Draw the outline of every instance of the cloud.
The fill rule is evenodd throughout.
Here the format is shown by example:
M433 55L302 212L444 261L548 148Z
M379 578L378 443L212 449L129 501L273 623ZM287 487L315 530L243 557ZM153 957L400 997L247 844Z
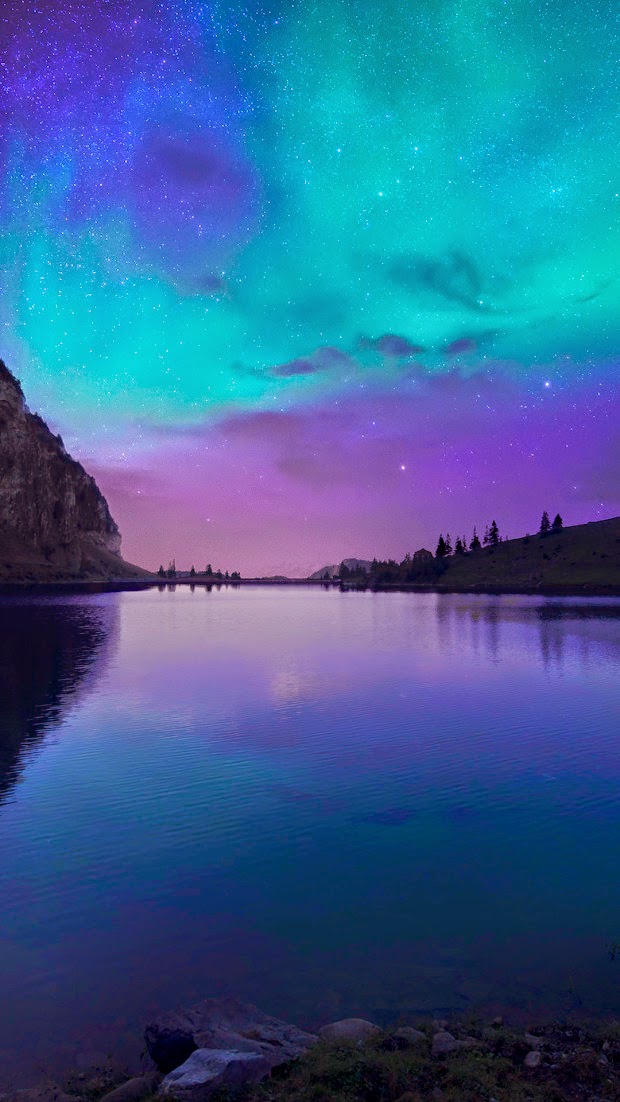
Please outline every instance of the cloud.
M397 334L385 334L377 338L360 337L357 345L360 351L370 350L379 352L384 355L399 358L407 358L421 353L425 350L422 346L415 344L405 337Z
M388 272L391 279L417 296L423 294L430 295L435 302L439 299L466 309L471 312L479 314L493 314L496 308L486 302L486 290L485 281L476 263L465 253L459 250L453 250L444 256L435 258L425 257L418 254L404 254L392 261L389 266Z
M309 356L296 359L276 366L270 369L269 374L276 377L290 377L342 370L352 370L355 366L355 361L345 353L336 348L329 346L325 346L318 349Z

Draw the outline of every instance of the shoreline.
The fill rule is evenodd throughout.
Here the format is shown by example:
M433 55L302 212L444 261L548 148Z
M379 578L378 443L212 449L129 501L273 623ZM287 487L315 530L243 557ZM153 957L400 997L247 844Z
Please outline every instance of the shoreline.
M397 1018L384 1027L366 1019L350 1018L325 1023L311 1032L265 1014L250 1004L226 998L203 1001L190 1008L161 1014L136 1039L136 1057L127 1061L111 1052L90 1062L52 1070L40 1067L40 1080L29 1086L13 1082L0 1088L1 1102L142 1102L163 1098L197 1102L229 1100L240 1095L245 1102L307 1102L326 1097L331 1102L434 1102L477 1102L478 1098L501 1102L592 1102L617 1102L620 1098L620 1021L616 1018L566 1015L541 1021L521 1011L493 1018L473 1013L451 1017ZM257 1079L242 1062L261 1053L268 1060ZM191 1056L219 1060L217 1078ZM235 1080L227 1079L226 1065L232 1063L235 1069Z
M180 586L194 588L240 588L244 586L277 587L300 587L321 588L347 592L389 593L393 592L451 594L482 596L512 595L557 597L620 597L620 584L573 584L507 585L488 583L465 586L428 584L410 582L396 583L337 582L305 578L267 578L209 579L203 576L162 579L158 577L138 580L134 578L102 579L12 580L0 581L0 596L29 593L36 595L64 592L78 594L148 590L154 588L171 590Z

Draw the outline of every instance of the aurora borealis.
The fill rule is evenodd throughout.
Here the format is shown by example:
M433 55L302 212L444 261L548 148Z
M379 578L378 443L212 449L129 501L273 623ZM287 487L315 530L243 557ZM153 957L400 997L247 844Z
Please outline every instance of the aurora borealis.
M155 567L175 556L179 566L212 564L246 573L305 572L348 555L395 557L435 541L439 529L468 533L494 516L508 536L535 529L542 509L560 510L568 524L620 513L619 379L620 127L618 70L620 15L612 2L504 0L309 0L284 3L193 0L1 0L0 117L0 354L22 380L31 408L38 409L97 478L123 531L124 557Z

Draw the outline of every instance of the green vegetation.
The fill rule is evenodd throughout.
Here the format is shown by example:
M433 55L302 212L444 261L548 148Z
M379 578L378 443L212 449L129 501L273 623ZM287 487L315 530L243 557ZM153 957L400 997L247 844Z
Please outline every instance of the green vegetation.
M493 1027L475 1023L453 1027L453 1032L459 1039L461 1047L445 1056L432 1056L432 1036L437 1027L425 1026L426 1039L410 1045L396 1034L381 1034L359 1046L352 1042L332 1044L321 1042L300 1059L265 1081L248 1096L248 1102L428 1102L438 1099L444 1102L569 1102L579 1099L597 1099L601 1102L619 1102L620 1082L616 1068L620 1062L620 1040L618 1026L599 1027L590 1033L574 1026L548 1025L533 1042L526 1035L499 1025ZM531 1051L540 1051L540 1066L528 1067L524 1061Z
M486 529L482 544L475 528L468 549L465 537L458 537L452 550L450 536L439 535L435 556L423 550L408 555L399 563L394 560L373 560L370 572L347 572L346 584L373 588L400 587L481 592L506 591L577 591L607 593L620 593L620 517L566 528L558 512L552 523L545 511L537 535L508 540L503 538L495 519Z

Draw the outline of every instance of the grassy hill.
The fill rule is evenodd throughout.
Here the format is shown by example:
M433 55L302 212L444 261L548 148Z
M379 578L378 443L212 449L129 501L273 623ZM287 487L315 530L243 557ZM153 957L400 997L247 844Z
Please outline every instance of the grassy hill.
M380 588L399 586L480 592L515 591L578 592L608 594L620 594L620 517L569 527L542 536L538 534L505 541L494 547L484 547L477 551L422 563L380 564L375 574L368 579L368 584Z
M568 587L579 586L597 588L616 587L620 592L620 516L612 519L564 528L558 533L550 533L544 536L537 535L511 540L462 556L451 556L446 571L439 580L440 585L464 587L482 587L490 585L522 587Z

